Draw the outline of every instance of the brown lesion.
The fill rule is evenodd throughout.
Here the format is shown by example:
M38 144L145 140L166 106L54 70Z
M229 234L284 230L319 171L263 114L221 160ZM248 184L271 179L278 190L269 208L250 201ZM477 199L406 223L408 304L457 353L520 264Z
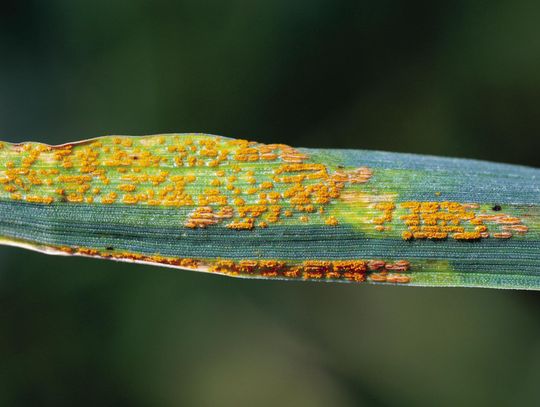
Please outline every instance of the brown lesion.
M369 168L365 167L358 167L360 168L346 169L339 169L334 172L331 176L333 180L337 182L341 182L355 184L360 184L365 183L369 181L373 174Z
M500 231L491 234L492 237L502 239L506 239L511 238L515 233L523 235L527 233L529 229L522 221L520 218L506 214L502 213L498 214L482 214L477 216L477 218L484 222L492 223L500 226Z

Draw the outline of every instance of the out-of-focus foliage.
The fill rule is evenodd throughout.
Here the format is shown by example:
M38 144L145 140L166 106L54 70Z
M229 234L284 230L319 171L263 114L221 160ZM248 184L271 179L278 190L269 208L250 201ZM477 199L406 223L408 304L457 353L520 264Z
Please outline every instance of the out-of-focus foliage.
M109 133L142 134L176 131L197 131L307 147L335 147L390 150L479 158L538 166L540 119L540 5L529 0L483 2L458 1L447 4L409 1L190 1L10 1L3 1L0 11L0 140L58 143ZM540 370L540 325L537 294L466 289L427 289L242 281L192 273L79 259L59 259L2 247L0 251L0 406L56 405L196 406L237 405L353 406L358 405L530 405L537 402L537 383Z

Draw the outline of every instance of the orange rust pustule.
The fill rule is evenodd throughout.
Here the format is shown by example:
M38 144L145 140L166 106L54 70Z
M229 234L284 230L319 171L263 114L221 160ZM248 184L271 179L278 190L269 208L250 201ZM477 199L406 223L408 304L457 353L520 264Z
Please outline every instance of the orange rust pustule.
M395 202L379 202L373 206L377 210L382 211L382 215L372 220L375 225L375 230L381 232L391 228L383 224L392 222L393 218L393 213L395 209Z
M238 262L228 259L216 261L212 267L211 271L234 276L249 275L259 275L265 277L275 277L310 280L328 280L365 281L405 283L410 281L410 276L405 274L410 268L410 262L401 259L395 262L388 262L381 260L336 260L332 261L324 260L309 260L289 263L281 261L267 260L258 261L254 260L243 260Z
M256 277L290 279L313 280L339 280L355 282L371 281L375 282L404 283L410 282L410 277L407 273L412 266L408 260L399 260L392 262L381 260L307 260L300 262L289 262L278 260L242 260L220 259L215 260L190 258L176 258L158 255L147 255L110 249L100 250L92 248L60 246L56 248L64 253L109 259L126 260L138 262L154 263L169 266L193 269L204 267L206 271L232 276Z
M474 203L444 202L427 202L411 201L401 203L401 207L407 209L410 213L400 217L408 228L402 234L403 240L420 239L441 240L450 237L457 240L472 241L490 237L502 239L513 237L513 232L522 234L527 233L528 227L522 224L521 219L505 214L488 215L483 213L478 213L479 205ZM491 222L502 226L502 231L497 233L489 233L488 226L483 222ZM383 223L389 221L391 215L386 214L383 218L376 219L375 223Z

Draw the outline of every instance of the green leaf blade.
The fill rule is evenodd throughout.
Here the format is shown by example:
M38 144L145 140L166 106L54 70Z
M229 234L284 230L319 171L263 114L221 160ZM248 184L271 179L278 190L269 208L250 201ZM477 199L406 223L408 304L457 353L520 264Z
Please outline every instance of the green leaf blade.
M0 242L54 254L77 255L166 266L250 278L436 286L469 286L530 289L540 288L540 171L533 168L468 160L371 151L298 149L282 145L268 145L201 134L176 134L139 137L111 136L55 147L34 143L15 144L3 143L0 149Z

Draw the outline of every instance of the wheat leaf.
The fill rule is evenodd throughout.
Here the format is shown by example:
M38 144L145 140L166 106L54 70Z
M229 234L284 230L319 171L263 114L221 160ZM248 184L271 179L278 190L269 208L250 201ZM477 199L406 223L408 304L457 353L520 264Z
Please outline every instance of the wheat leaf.
M75 255L158 265L249 278L351 282L430 286L468 286L540 289L540 171L533 168L460 159L355 150L301 149L279 144L270 145L202 134L170 134L139 137L110 136L57 146L29 142L20 144L0 143L0 242L52 254Z

